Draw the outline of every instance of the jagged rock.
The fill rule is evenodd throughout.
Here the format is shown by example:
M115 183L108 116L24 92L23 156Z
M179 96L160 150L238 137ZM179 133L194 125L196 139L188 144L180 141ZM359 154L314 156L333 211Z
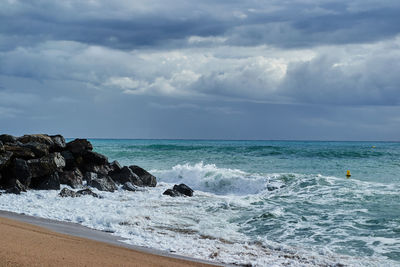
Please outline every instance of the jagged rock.
M60 152L63 157L64 157L66 165L65 168L67 170L71 170L75 168L77 164L76 165L75 158L71 152L69 151L64 151Z
M194 192L191 188L184 184L180 184L178 185L174 185L173 190L178 192L182 194L190 197L193 196L193 192Z
M156 178L156 177L152 175L141 167L134 165L132 165L128 167L142 180L143 186L146 186L155 187L157 183Z
M110 165L110 166L112 170L112 171L117 172L119 172L122 168L119 162L115 160L116 161L113 161Z
M32 181L33 187L34 189L43 190L59 190L60 188L60 183L59 176L57 172L55 172L45 177L38 178L34 179L36 180L34 184Z
M17 141L16 137L15 137L11 135L6 134L2 134L1 136L0 134L0 141L4 144L13 144L17 142Z
M19 194L22 192L26 192L26 190L27 190L25 186L17 180L16 179L15 185L12 187L6 190L6 193Z
M87 151L91 151L93 148L91 143L86 139L76 139L66 144L67 150L71 151L73 154L80 155L84 154Z
M89 189L88 188L86 189L80 190L76 192L79 196L84 195L90 195L97 198L102 198L99 195L93 192Z
M79 169L77 168L76 168L71 171L65 171L59 174L60 182L62 184L66 184L72 187L73 188L81 188L82 186L83 179L83 175Z
M138 187L134 185L130 182L126 182L122 187L123 190L130 191L141 191L144 189L141 189Z
M25 135L21 137L20 137L16 140L24 144L32 142L35 143L41 143L46 145L50 147L52 147L54 144L53 140L48 135L42 134L33 134L29 135Z
M99 153L92 151L87 151L87 152L83 154L83 158L85 162L85 163L89 164L98 165L103 165L108 164L108 158L105 156Z
M3 142L0 141L0 153L4 152L5 151L4 147Z
M9 152L11 152L13 153L13 157L27 159L31 159L35 158L35 155L30 148L17 145L13 144L6 144L8 145L4 145L4 149Z
M14 177L26 187L29 187L31 182L32 175L29 167L27 161L26 161L22 159L16 158L13 163L13 173Z
M143 183L141 179L128 167L124 166L119 172L111 172L110 175L112 179L116 182L121 184L125 184L126 182L130 182L134 185L141 186L143 186Z
M66 143L64 137L60 135L53 135L49 137L51 138L53 142L53 146L51 148L52 151L55 152L59 152L65 149L66 147Z
M108 176L102 176L95 173L87 172L89 173L85 173L85 177L87 181L87 185L99 189L97 190L104 191L113 192L118 189L117 188L113 180Z
M36 142L28 142L30 143L23 144L22 147L30 149L34 154L35 157L41 157L45 156L49 154L49 146L45 144Z
M81 195L79 195L74 191L67 188L64 188L60 191L59 196L62 197L78 197Z
M51 174L55 171L61 171L65 166L65 161L61 154L59 152L55 152L48 155L44 157L37 159L32 159L27 161L29 167L31 171L32 177L41 177L46 176Z
M179 192L172 189L168 189L162 194L164 195L168 195L172 197L177 197L182 196L184 195Z
M111 170L111 169L107 164L105 165L99 165L87 164L83 164L84 166L80 168L83 168L84 172L91 172L96 173L100 175L107 176Z
M13 153L8 151L6 151L0 154L0 170L7 167L11 161L11 159L13 155Z

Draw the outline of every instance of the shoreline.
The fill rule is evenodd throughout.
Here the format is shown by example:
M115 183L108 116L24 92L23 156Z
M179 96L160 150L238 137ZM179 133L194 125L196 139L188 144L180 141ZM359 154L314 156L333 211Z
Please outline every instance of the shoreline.
M178 255L163 251L150 248L132 245L122 242L123 238L112 235L106 232L96 230L74 223L53 220L0 210L0 229L7 234L7 238L11 238L13 244L17 246L15 248L8 243L4 244L7 240L0 241L0 260L8 266L24 266L35 265L25 259L30 253L43 252L37 255L36 264L41 265L68 265L72 264L89 266L108 261L107 266L116 266L122 264L125 266L228 266L222 264L205 260ZM97 254L86 257L75 255L84 248L90 248L90 254ZM51 246L59 246L64 248L67 245L71 250L65 250L60 254L55 253ZM106 255L97 253L101 251L110 251L114 256L110 258ZM4 256L4 248L8 253ZM48 254L49 249L52 251ZM123 262L117 262L123 260Z

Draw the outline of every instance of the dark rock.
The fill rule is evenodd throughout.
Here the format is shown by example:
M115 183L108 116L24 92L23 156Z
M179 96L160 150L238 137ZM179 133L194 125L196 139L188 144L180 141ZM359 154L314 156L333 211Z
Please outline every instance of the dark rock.
M111 169L108 165L99 165L87 164L83 164L83 167L80 167L86 172L91 172L96 173L100 175L107 176Z
M60 152L63 157L64 157L66 165L65 168L66 170L70 170L74 169L77 165L75 161L75 157L73 155L70 151L64 151Z
M62 184L66 184L72 187L73 188L81 188L82 186L83 179L83 175L79 169L77 168L74 169L70 171L63 171L63 172L59 174L60 182Z
M32 184L36 186L32 187L35 189L42 190L59 190L60 188L60 183L59 176L57 172L53 172L55 173L51 174L48 176L38 179L36 179L36 185L34 183Z
M130 191L141 191L143 190L138 187L134 185L130 182L126 182L122 187L123 190Z
M2 134L1 136L0 134L0 141L4 144L13 144L17 142L17 141L16 137L15 137L11 135L6 134Z
M173 190L178 192L182 194L190 197L193 196L193 192L194 192L191 188L184 184L180 184L178 185L174 185Z
M12 156L13 156L13 153L8 151L1 153L0 156L0 170L7 167L10 164Z
M110 177L106 176L98 176L98 174L88 172L90 173L85 173L85 176L87 180L87 185L99 189L97 190L104 191L113 192L118 189L117 188L114 182Z
M55 172L56 171L61 171L65 166L65 161L61 154L59 152L55 152L48 155L44 157L37 159L32 159L27 161L29 167L31 171L32 177L41 177L49 175Z
M45 144L41 143L34 142L31 142L27 143L22 145L22 146L31 150L34 154L36 158L45 156L49 154L49 146Z
M19 194L22 192L26 192L26 187L17 180L16 179L15 185L12 187L6 190L6 193Z
M91 151L87 151L87 152L83 154L83 158L85 162L85 163L97 165L104 165L108 163L108 158L105 156L99 153Z
M0 141L0 153L4 152L5 151L3 143Z
M31 182L32 175L29 167L27 161L17 158L14 160L13 167L13 171L14 177L26 187L29 187Z
M4 145L4 149L9 152L11 152L13 153L13 157L18 158L28 159L32 159L35 158L35 155L30 148L25 147L14 144L6 144L8 145Z
M60 135L53 135L49 137L51 138L53 142L53 146L51 148L52 152L59 152L65 149L66 147L66 143L64 137Z
M80 190L76 192L79 196L84 195L90 195L97 198L100 198L99 195L93 192L89 189L88 188L86 189Z
M18 141L24 144L32 142L35 143L41 143L46 145L50 147L52 147L54 144L53 140L48 135L44 134L32 134L30 135L25 135L17 139Z
M84 154L87 151L91 151L93 148L90 142L86 139L76 139L66 144L67 150L71 151L73 154L80 155Z
M110 165L110 166L112 170L112 171L117 172L119 172L122 168L122 167L119 162L115 160L116 161L113 161Z
M81 195L79 195L74 191L67 188L64 188L60 191L59 196L62 197L78 197Z
M172 189L168 189L162 194L164 195L168 195L172 197L177 197L182 196L184 195L179 192Z
M125 184L126 182L130 182L134 185L141 186L143 186L143 183L141 179L128 167L124 166L119 172L111 172L110 174L112 179L116 182L121 184Z
M155 187L157 183L156 178L156 177L152 175L142 168L138 166L134 165L128 167L142 180L143 186L146 186Z

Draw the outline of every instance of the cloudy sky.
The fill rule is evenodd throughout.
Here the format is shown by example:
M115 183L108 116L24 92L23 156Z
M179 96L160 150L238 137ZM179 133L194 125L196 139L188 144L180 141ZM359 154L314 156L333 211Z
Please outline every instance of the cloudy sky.
M72 137L243 139L374 140L400 140L400 2L396 0L232 0L228 1L156 0L71 0L65 1L43 0L22 1L16 0L0 0L0 132L21 135L25 133L59 133Z

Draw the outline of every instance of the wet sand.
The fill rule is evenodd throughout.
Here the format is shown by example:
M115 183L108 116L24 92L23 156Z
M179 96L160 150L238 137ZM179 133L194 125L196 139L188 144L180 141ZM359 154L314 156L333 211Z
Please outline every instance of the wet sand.
M206 262L188 258L171 255L154 250L127 245L119 244L118 240L109 234L85 228L74 224L62 223L44 219L4 212L0 212L0 266L212 266ZM89 236L89 239L80 236ZM54 229L47 225L53 225ZM30 224L25 222L30 220ZM41 223L45 227L40 227ZM61 226L61 230L56 229Z

